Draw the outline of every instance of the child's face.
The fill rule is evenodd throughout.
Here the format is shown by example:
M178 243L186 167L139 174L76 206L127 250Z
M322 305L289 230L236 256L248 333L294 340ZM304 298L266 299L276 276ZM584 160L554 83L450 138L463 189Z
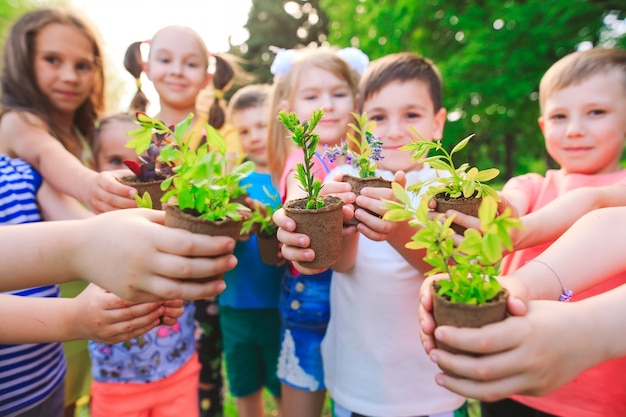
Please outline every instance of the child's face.
M165 28L156 35L151 44L150 56L146 68L146 74L153 83L162 104L178 108L194 108L198 94L208 83L210 76L207 72L206 61L206 52L196 37L191 33L181 28Z
M383 143L382 160L377 163L379 168L395 172L399 170L408 171L420 169L421 165L412 160L409 152L399 150L400 147L419 138L408 129L411 125L426 140L438 140L442 137L446 114L445 108L435 112L433 103L428 89L425 83L416 80L407 82L394 81L386 85L363 103L363 110L367 115L369 119L376 122L376 126L373 132L375 136L380 137Z
M317 126L315 132L320 135L320 145L328 144L332 145L340 143L341 139L345 138L349 123L355 121L350 113L355 111L355 99L348 83L330 72L317 67L311 67L303 71L300 78L298 88L294 93L293 110L300 120L309 120L316 109L323 108L324 116Z
M34 70L37 86L53 107L55 114L73 116L74 112L86 101L91 94L94 82L95 70L93 50L93 44L79 30L71 26L56 23L52 23L41 28L35 37L33 63Z
M239 137L242 149L249 159L255 163L257 172L258 171L267 167L267 153L266 149L267 143L267 114L264 106L258 106L235 112L232 116L232 124L236 127Z
M130 137L126 136L128 132L137 128L137 126L130 122L115 121L104 124L99 133L98 140L99 149L97 155L95 155L96 161L96 169L99 171L107 171L127 168L123 163L124 160L132 160L138 162L138 157L133 149L124 147Z
M567 87L554 93L546 99L542 114L539 120L539 124L544 135L547 150L551 157L555 159L567 173L598 174L613 172L620 169L620 161L626 136L626 93L624 89L624 73L615 69L605 73L601 73L592 76L582 82Z

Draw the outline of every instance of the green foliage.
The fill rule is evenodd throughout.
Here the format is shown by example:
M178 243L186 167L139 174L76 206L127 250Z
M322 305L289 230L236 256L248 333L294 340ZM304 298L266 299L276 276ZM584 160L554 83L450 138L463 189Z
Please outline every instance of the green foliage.
M250 210L241 204L230 201L233 191L238 187L241 180L251 173L255 165L251 162L244 163L228 171L225 156L225 139L213 128L206 123L207 142L195 150L190 148L184 139L190 127L193 113L172 130L159 120L148 116L138 119L140 125L146 129L151 129L157 132L165 132L175 139L160 151L159 160L172 168L173 174L161 183L161 190L168 190L162 198L161 202L168 202L170 198L175 197L181 210L191 210L203 218L211 220L221 220L229 218L235 220L241 220L241 212ZM215 147L214 151L209 151L209 144Z
M382 159L382 142L370 132L375 129L376 123L368 120L366 113L359 115L355 113L351 113L355 119L357 124L351 123L348 126L358 135L358 139L350 132L347 133L348 141L342 140L341 144L326 148L324 156L332 162L339 156L348 156L348 163L358 170L360 178L374 178L377 167L376 162Z
M458 198L462 197L469 198L476 197L491 196L499 202L499 196L495 190L483 182L491 180L499 174L499 170L495 168L480 171L475 167L470 168L467 162L456 168L453 159L454 154L465 148L474 135L468 136L455 145L450 152L443 148L440 141L431 142L424 139L411 126L411 130L419 136L420 140L412 142L399 148L411 153L412 158L420 163L427 163L436 170L446 172L449 176L437 177L409 187L409 191L419 192L422 188L426 188L425 196L428 200L441 193L447 194L451 198ZM430 150L438 151L437 155L427 156Z
M321 180L315 177L314 172L312 172L313 164L313 160L320 137L314 131L314 130L324 114L323 109L317 109L313 113L310 121L299 121L296 114L292 112L288 113L284 111L280 111L278 117L285 128L292 133L291 138L294 142L304 153L304 163L297 163L295 178L300 182L301 188L307 193L307 200L306 209L321 209L324 205L323 197L318 196L323 186Z
M626 45L626 34L622 33L614 41L606 32L605 17L610 15L622 20L626 17L626 8L623 1L609 0L579 0L572 2L547 2L543 0L487 0L476 2L461 0L389 0L373 1L351 0L320 0L329 18L328 42L334 45L359 47L374 59L390 53L414 51L433 60L441 70L444 91L443 100L449 116L443 141L445 147L467 132L480 132L464 159L476 166L498 167L506 179L538 167L535 161L543 161L543 166L555 167L546 152L544 142L537 124L539 109L537 94L540 78L554 62L576 49L581 42L588 42L594 45Z
M508 233L513 229L522 227L520 220L511 217L509 207L501 214L497 216L497 202L491 195L484 198L479 210L480 230L470 228L465 231L463 240L456 246L453 238L454 232L451 227L454 216L446 218L444 213L434 218L429 217L428 200L424 197L417 208L412 207L408 192L396 182L391 185L395 196L400 202L386 200L388 210L382 219L393 221L408 221L411 225L419 228L406 245L407 248L415 250L425 249L426 253L423 259L434 268L425 274L447 273L450 280L440 280L439 294L449 297L452 302L470 304L483 304L496 296L502 287L495 278L498 274L497 263L501 260L503 249L512 250L512 242Z
M139 194L135 194L134 198L137 203L138 207L151 209L153 208L153 204L152 199L149 193L148 192L144 192L143 196L139 196Z
M263 187L265 194L273 200L273 204L259 204L254 207L251 212L251 217L243 222L242 230L242 234L248 234L256 226L258 226L258 231L257 233L268 237L276 234L278 227L273 221L272 217L275 211L279 209L282 205L278 200L278 195L273 195L268 191L266 187Z

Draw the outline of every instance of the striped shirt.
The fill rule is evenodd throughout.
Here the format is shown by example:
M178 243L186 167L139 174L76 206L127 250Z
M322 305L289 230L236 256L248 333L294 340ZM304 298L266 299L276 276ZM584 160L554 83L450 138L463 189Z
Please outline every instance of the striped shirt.
M61 343L45 343L41 344L0 345L0 416L9 417L18 415L42 402L63 382L65 374L65 363ZM36 194L42 182L41 177L27 162L0 154L0 226L37 222L42 221L36 199ZM29 297L59 297L59 287L54 285L9 292L15 295Z

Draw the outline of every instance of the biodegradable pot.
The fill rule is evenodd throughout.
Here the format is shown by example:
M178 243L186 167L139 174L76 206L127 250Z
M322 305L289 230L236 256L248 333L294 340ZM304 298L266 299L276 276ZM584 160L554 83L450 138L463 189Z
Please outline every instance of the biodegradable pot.
M216 221L209 220L198 217L193 211L182 211L177 205L165 204L165 218L164 222L165 226L183 229L195 233L204 234L212 236L227 236L237 240L240 234L243 221L235 221L231 219ZM194 279L193 282L206 282L223 278L223 273L203 279Z
M506 300L509 292L504 288L497 294L495 298L484 304L479 305L475 305L460 303L452 303L447 297L436 294L440 287L437 281L434 281L430 288L433 299L433 316L436 326L445 325L460 327L478 328L482 326L504 320L507 314L506 307ZM441 342L436 340L436 347L452 353L462 353L467 355L476 356L475 354L460 351L456 349L452 348Z
M150 181L141 181L134 175L129 175L119 178L119 182L136 189L140 198L146 192L150 195L153 205L152 209L161 210L162 208L161 199L165 193L165 191L161 190L161 184L166 178L163 176L159 176Z
M277 238L276 234L268 235L261 233L257 233L257 243L260 256L263 263L271 265L276 265L280 261L278 254L280 250L279 242Z
M344 175L343 182L349 183L352 187L352 191L358 196L363 188L370 187L391 188L392 182L384 179L380 177L366 178L362 178L349 175ZM356 225L360 222L355 217L344 223L347 225ZM374 215L380 217L379 215L370 211L371 210L364 209L369 213ZM359 207L355 202L354 207L355 212Z
M441 213L445 213L446 211L451 209L474 217L478 217L479 208L482 201L482 197L478 197L464 198L466 197L450 198L447 194L442 193L435 195L434 199L437 203L435 211ZM451 228L460 235L463 235L466 228L453 222Z
M301 265L312 268L327 268L334 264L339 260L342 241L343 215L343 202L340 198L332 196L323 197L325 204L323 208L307 210L306 208L307 198L303 198L294 200L287 201L283 206L287 216L293 219L296 224L296 228L295 232L308 235L310 239L310 246L315 252L315 257L312 261L300 262Z

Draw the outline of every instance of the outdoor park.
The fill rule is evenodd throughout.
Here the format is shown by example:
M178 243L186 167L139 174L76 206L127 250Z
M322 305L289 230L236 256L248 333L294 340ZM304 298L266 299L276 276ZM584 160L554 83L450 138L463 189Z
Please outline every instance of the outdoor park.
M501 173L494 181L499 188L511 177L530 172L542 173L557 166L547 154L537 119L539 115L539 80L552 64L571 52L599 46L626 48L626 9L622 1L602 0L598 1L552 2L529 0L467 2L463 0L385 0L376 2L365 0L338 1L334 0L292 1L252 0L241 27L247 36L231 37L223 50L240 58L243 68L255 77L255 82L272 83L270 67L278 48L296 48L314 44L327 44L343 47L353 46L365 51L372 61L387 54L404 51L417 52L437 63L443 79L443 105L448 110L443 140L444 146L452 145L471 134L475 135L471 145L459 157L480 169L496 167ZM125 109L135 88L128 73L109 71L107 98L110 113ZM42 6L58 6L73 5L70 1L33 1L21 0L0 3L0 37L4 35L14 20L27 11ZM154 2L144 16L134 16L135 25L139 26L154 13L165 16L173 5L169 2ZM237 416L235 400L226 393L225 416ZM220 7L217 2L197 1L193 13ZM267 415L277 415L271 396L265 393L264 402ZM105 59L117 62L115 69L123 60L123 55L108 55ZM223 97L226 101L242 86L235 84ZM78 406L76 415L88 417L87 405ZM480 417L473 401L469 408L471 417ZM325 400L324 417L330 416L330 400ZM120 7L114 11L123 15L126 11ZM138 40L132 37L127 44Z

